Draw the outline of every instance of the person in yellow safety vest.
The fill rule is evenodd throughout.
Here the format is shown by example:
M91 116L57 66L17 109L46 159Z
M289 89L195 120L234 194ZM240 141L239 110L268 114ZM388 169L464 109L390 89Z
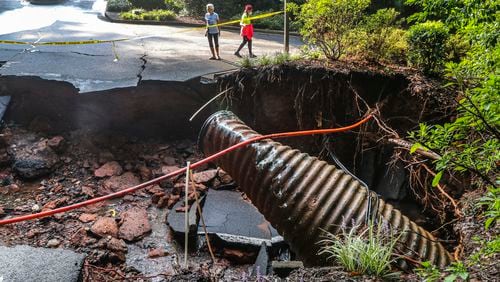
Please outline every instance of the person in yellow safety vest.
M240 22L241 30L240 35L242 36L243 40L236 52L235 51L234 55L241 58L242 57L240 53L241 49L248 43L249 57L253 58L257 57L253 54L252 49L252 40L254 33L253 25L251 22L251 17L253 9L252 5L249 4L245 6L245 9Z
M205 35L208 39L209 45L212 55L211 60L221 60L219 51L219 47L220 27L218 26L219 20L219 15L215 12L215 8L213 4L207 4L206 9L207 7L207 12L205 15L205 19L207 27ZM215 46L215 51L214 49Z

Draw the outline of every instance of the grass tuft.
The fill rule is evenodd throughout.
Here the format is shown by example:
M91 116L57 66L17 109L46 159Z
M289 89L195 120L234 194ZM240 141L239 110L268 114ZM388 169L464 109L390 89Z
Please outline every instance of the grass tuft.
M325 234L325 239L319 242L322 246L319 253L321 255L328 255L329 259L333 259L348 271L365 275L374 276L386 279L397 279L401 273L392 271L391 265L395 260L393 253L394 248L400 236L396 236L382 227L382 224L376 224L371 223L366 227L362 228L358 225L351 228L343 226L341 235L337 235L327 232Z

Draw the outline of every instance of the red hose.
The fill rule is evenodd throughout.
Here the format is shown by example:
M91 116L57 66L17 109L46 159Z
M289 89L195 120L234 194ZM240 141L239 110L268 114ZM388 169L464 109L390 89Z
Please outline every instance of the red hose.
M3 220L0 221L0 226L24 221L46 217L56 214L65 212L83 207L107 200L120 197L146 187L151 186L169 178L185 172L186 168L181 168L181 169L132 187L110 194L67 206L34 214L31 214ZM282 138L321 134L328 134L347 131L355 128L365 123L372 118L372 114L354 124L344 127L329 129L310 130L269 134L260 136L241 142L199 161L189 166L193 169L212 161L232 151L258 141L265 139Z

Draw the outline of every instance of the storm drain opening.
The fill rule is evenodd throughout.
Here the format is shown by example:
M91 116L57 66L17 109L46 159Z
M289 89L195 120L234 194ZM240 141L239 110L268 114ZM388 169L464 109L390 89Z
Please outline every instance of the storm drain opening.
M0 153L0 220L28 214L48 211L119 191L183 169L188 161L193 163L248 138L263 134L311 129L336 128L355 123L371 112L379 118L343 133L260 141L196 168L187 195L185 191L185 176L180 174L124 196L38 220L0 227L0 245L66 249L86 254L82 268L89 276L98 277L108 267L125 275L185 275L186 279L226 276L241 279L241 274L261 275L283 271L285 276L293 269L327 263L316 255L322 229L341 224L343 220L363 223L368 208L400 230L411 230L400 239L409 246L408 257L428 260L443 267L450 262L455 238L450 226L440 227L454 215L433 201L422 199L405 156L397 156L403 146L397 140L419 122L439 119L445 110L430 89L422 89L416 78L403 74L383 75L377 72L337 71L284 65L257 70L244 70L216 78L218 83L143 81L136 87L81 94L71 84L28 77L1 77L0 95L12 97L6 103ZM188 232L190 274L182 274L184 236ZM208 100L223 90L227 93L203 111L190 123L189 118ZM209 244L219 262L214 265L208 251ZM410 265L402 259L398 267L408 269ZM196 212L198 197L202 212ZM185 213L189 219L188 230L185 225ZM189 206L184 206L184 197L188 197Z

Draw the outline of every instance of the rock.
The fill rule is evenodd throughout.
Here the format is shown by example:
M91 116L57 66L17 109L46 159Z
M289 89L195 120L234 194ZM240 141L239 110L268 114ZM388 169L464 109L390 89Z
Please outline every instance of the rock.
M162 166L161 170L164 175L165 173L165 175L175 171L179 170L180 168L176 166Z
M293 271L297 269L304 268L303 262L299 261L273 261L271 267L271 273L283 278L287 277Z
M41 141L31 145L27 145L23 147L9 152L13 157L14 162L13 167L14 171L22 178L27 179L32 179L41 177L51 173L55 167L59 162L59 158L51 148L47 145L47 141Z
M61 136L56 136L47 141L47 145L55 151L55 152L60 153L64 152L65 146L65 139Z
M211 169L213 170L208 170L200 172L193 174L193 180L198 183L207 183L211 181L217 176L218 172L216 169Z
M94 190L92 187L88 186L82 186L82 194L86 195L92 198L95 195Z
M94 175L99 178L114 176L116 176L122 174L123 170L121 166L115 161L111 161L113 162L108 162L96 170L94 171Z
M57 239L52 239L47 242L46 247L51 248L55 248L59 246L61 242Z
M169 255L169 253L165 250L162 248L155 248L157 249L153 249L148 252L148 257L151 258L163 257Z
M96 214L92 214L84 213L82 214L81 214L79 218L78 218L80 222L86 223L95 221L97 219L97 215Z
M0 207L0 218L1 218L6 215L4 208L1 206Z
M47 203L42 207L42 211L52 210L67 203L69 201L69 197L68 196L64 196L66 197L59 198L55 200L51 201L50 201Z
M163 158L163 163L167 165L168 166L173 166L177 164L177 163L176 159L170 156L167 156Z
M238 249L224 248L222 252L222 255L230 260L235 262L239 264L247 264L251 263L255 260L256 256L256 252L250 252L241 250L243 249Z
M160 198L157 203L157 207L161 209L161 208L165 208L165 207L169 206L170 195L168 195L170 194L166 195Z
M20 191L20 187L16 184L11 184L6 186L5 186L3 190L6 192L4 192L5 194L10 193L15 193Z
M148 167L144 166L139 166L138 171L139 169L139 174L140 176L143 181L147 181L151 179L152 179L153 174L151 170Z
M140 182L139 178L134 175L134 174L130 172L127 172L119 176L114 176L109 179L105 181L103 185L106 190L108 190L106 194L110 192L115 192L123 189L126 188L140 184Z
M81 280L83 265L85 258L85 254L78 254L72 251L57 249L34 248L27 246L18 246L11 248L0 246L0 280L6 281L55 281L76 282Z
M34 204L36 205L33 205L31 209L33 212L37 212L40 211L41 208L40 207L38 204Z
M91 230L92 233L101 237L111 236L116 238L117 236L118 238L118 227L116 222L113 218L107 217L101 217L92 225Z
M119 230L119 237L128 241L134 241L138 240L142 238L151 231L151 227L149 222L147 213L146 209L142 208L133 207L122 214L122 219L121 224Z
M229 184L233 182L232 178L231 177L228 173L221 169L218 172L218 177L221 183L224 184Z
M128 248L124 240L114 238L110 238L106 243L107 250L108 249L116 252L127 253L128 249Z

